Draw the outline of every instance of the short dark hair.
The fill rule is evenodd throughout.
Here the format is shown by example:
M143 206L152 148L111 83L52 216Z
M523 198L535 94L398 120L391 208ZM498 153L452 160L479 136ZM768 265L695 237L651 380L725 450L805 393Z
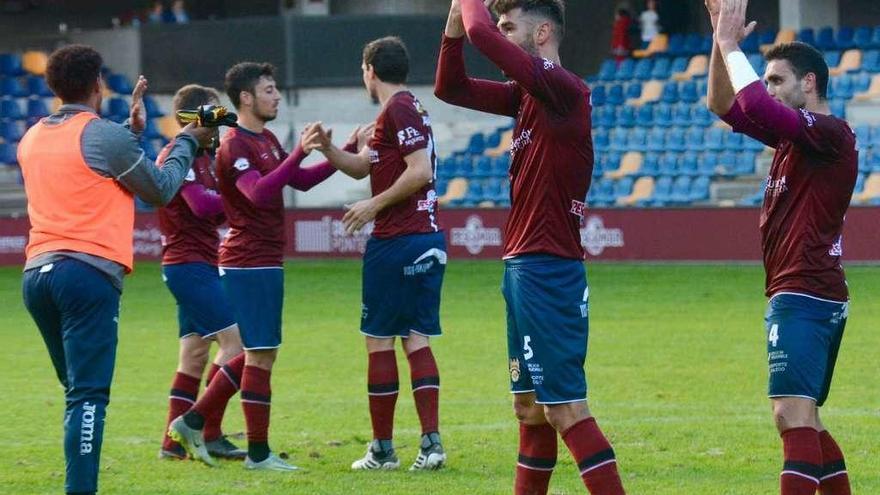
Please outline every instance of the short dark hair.
M240 92L245 91L253 94L258 83L261 77L268 77L274 79L276 69L271 63L241 62L231 67L227 72L225 76L225 89L227 94L233 105L237 108L240 106Z
M827 89L829 78L829 71L828 66L821 52L809 44L795 41L776 45L766 52L765 57L766 61L785 60L791 64L793 71L798 79L802 79L809 73L815 73L817 89L819 97L823 99L827 98Z
M565 32L565 4L563 0L498 0L495 4L494 8L495 12L499 15L507 13L516 8L520 8L524 14L535 14L553 22L556 25L558 42L563 39Z
M197 109L199 106L211 104L213 102L219 102L220 96L218 92L214 88L206 87L195 84L191 84L182 87L176 92L171 103L176 117L177 111L184 109ZM177 122L182 126L185 124L177 117Z
M365 65L372 66L378 78L385 83L396 84L404 84L407 80L409 69L409 58L408 51L402 40L398 37L389 36L372 41L366 44L363 51L363 61Z
M87 99L97 83L103 63L102 57L96 50L89 46L77 44L72 44L59 49L52 53L48 60L46 72L46 78L48 86L63 102L81 102Z

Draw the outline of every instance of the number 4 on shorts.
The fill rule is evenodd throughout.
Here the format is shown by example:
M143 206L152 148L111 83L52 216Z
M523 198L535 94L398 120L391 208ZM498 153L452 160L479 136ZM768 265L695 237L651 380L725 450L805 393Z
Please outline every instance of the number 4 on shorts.
M776 348L779 337L779 324L773 324L770 328L768 336L768 340L772 345L772 346Z

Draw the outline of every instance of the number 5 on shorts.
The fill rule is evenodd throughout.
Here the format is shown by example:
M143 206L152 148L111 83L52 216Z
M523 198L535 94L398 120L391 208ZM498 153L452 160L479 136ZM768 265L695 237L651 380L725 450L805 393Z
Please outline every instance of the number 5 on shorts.
M530 345L531 337L526 334L523 338L523 348L524 354L523 356L524 360L528 360L533 357L534 353Z
M773 324L770 328L768 336L768 340L772 345L772 346L776 348L779 337L779 324Z

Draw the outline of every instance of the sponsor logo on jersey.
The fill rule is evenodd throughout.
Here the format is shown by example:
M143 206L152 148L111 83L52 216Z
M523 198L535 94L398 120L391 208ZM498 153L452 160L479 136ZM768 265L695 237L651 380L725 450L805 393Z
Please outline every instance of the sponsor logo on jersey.
M501 228L485 228L481 217L477 215L472 215L467 218L465 228L451 228L450 239L451 246L464 246L470 254L475 255L479 254L487 246L501 246L502 242Z
M805 120L808 127L812 127L815 123L816 121L816 117L810 112L804 108L801 108L800 111L802 114Z
M397 134L399 145L404 146L413 146L420 142L425 141L425 136L421 134L418 130L412 127L406 127L405 129L399 130Z
M515 156L519 151L523 149L532 142L531 137L532 133L532 129L527 129L522 131L520 135L515 139L511 142L510 151L511 157Z
M574 214L580 218L584 217L586 209L586 205L583 201L572 200L571 203L570 213Z
M785 175L780 178L775 180L770 177L768 177L767 183L765 189L765 195L768 195L772 197L776 197L781 195L787 192L786 177Z
M373 149L369 149L368 154L370 163L375 164L379 163L380 159L379 153L377 150Z
M844 236L840 235L833 244L830 249L828 253L830 256L839 257L843 255L842 238Z
M233 167L237 170L242 171L246 170L250 167L250 163L248 159L243 157L239 158L234 162Z
M511 358L509 362L509 366L510 380L513 382L518 382L521 376L520 364L518 358Z
M555 66L554 62L546 58L543 58L543 66L544 70L552 70L556 67Z
M437 202L437 196L436 191L432 189L433 190L429 190L424 200L419 200L417 203L417 211L434 211L435 206Z
M79 447L80 455L85 455L91 453L93 449L93 445L92 444L94 437L95 420L96 406L86 401L83 405L82 419L80 429L80 443Z
M622 229L616 228L605 228L601 217L597 215L593 215L588 217L584 227L580 229L581 243L589 254L593 256L598 256L602 254L606 248L613 247L624 247L624 237Z

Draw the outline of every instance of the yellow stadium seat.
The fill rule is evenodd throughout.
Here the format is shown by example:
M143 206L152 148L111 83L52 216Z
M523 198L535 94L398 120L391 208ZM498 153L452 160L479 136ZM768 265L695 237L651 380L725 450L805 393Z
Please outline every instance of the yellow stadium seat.
M829 69L829 74L832 76L840 75L850 71L859 69L861 67L862 57L862 52L858 49L851 49L844 52L841 58L839 65L836 67Z
M177 122L175 116L169 114L157 119L156 120L159 132L162 136L170 140L174 138L180 131L180 126Z
M865 92L854 95L854 100L859 101L865 101L875 99L880 99L880 74L877 74L872 77L871 82L869 88Z
M868 176L865 182L863 192L854 194L851 203L866 203L871 199L880 198L880 173L875 172Z
M761 45L760 49L762 53L764 53L774 46L779 44L792 42L796 40L796 32L793 30L780 30L777 34L774 43Z
M634 58L644 58L649 57L657 53L665 52L668 48L669 39L667 34L657 34L645 49L634 50L632 54Z
M653 178L645 176L638 179L635 183L631 194L617 199L617 204L621 206L633 206L642 200L648 199L653 195L655 184Z
M441 205L446 205L451 201L463 198L466 195L468 187L468 181L460 177L450 180L446 193L438 200Z
M652 80L645 83L643 87L641 97L627 100L627 105L636 106L640 106L646 103L657 101L660 99L663 89L663 82L656 80Z
M499 145L493 148L486 150L485 153L486 155L494 157L502 155L509 152L512 141L513 130L509 130L502 133L501 138Z
M28 73L41 76L45 74L48 60L48 56L45 52L39 51L28 51L23 54L22 61L22 66Z
M696 76L700 76L705 75L708 71L709 58L705 55L696 55L690 59L688 66L684 72L673 74L672 78L677 81L682 81L689 80Z
M609 171L604 174L606 178L614 179L618 179L628 175L636 174L641 168L643 161L643 156L641 152L631 151L623 155L619 168L617 170Z

